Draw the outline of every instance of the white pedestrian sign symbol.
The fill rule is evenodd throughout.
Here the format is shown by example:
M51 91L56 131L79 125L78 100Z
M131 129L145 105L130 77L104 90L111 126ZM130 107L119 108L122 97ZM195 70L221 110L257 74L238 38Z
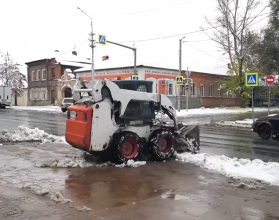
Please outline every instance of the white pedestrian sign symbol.
M248 84L256 84L256 82L253 76L251 74L249 81L248 79Z
M106 45L106 36L104 35L99 34L98 37L98 43L104 45Z

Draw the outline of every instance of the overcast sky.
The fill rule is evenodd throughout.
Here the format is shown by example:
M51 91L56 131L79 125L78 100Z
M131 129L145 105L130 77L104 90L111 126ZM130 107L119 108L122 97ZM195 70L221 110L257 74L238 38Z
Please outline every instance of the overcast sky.
M89 45L90 19L76 7L81 7L93 20L93 29L96 41L98 34L106 35L108 41L119 42L128 46L137 48L137 64L179 69L179 40L185 35L185 42L182 47L182 69L188 68L193 71L201 71L220 74L225 74L228 60L222 53L214 42L210 41L208 36L202 32L190 33L200 30L200 27L208 27L205 22L205 16L212 19L216 13L216 0L116 0L96 1L90 0L50 0L46 1L30 0L0 0L0 52L4 53L9 52L13 60L23 65L23 71L27 72L25 62L57 56L61 59L65 56L69 56L74 47L80 59L91 58L91 49ZM95 68L107 68L133 65L133 51L117 46L108 43L106 46L96 44L95 53ZM266 24L267 19L256 24L255 29ZM109 61L101 61L104 55L109 55ZM268 1L264 0L261 7ZM54 53L54 50L59 50L59 53Z

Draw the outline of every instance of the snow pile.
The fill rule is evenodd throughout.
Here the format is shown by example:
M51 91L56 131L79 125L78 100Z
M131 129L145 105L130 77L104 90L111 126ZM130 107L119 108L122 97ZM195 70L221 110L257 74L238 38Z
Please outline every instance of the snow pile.
M35 111L45 112L54 113L61 113L62 111L61 112L61 107L57 106L12 106L12 108L18 110Z
M224 156L209 155L204 153L200 154L195 154L187 153L177 154L176 152L175 157L178 159L175 159L179 161L192 163L199 166L235 179L252 179L257 180L274 185L279 186L279 163L275 162L263 162L262 160L256 159L253 160L247 159L230 158L223 155Z
M22 125L17 128L19 129L12 132L8 132L7 130L2 130L2 132L0 134L0 142L15 142L34 141L39 141L43 143L66 143L64 137L61 137L46 133L46 132L37 128L33 129L31 129L23 125Z
M251 128L252 124L253 124L253 120L251 119L243 119L245 120L229 121L224 121L216 122L216 125L223 126L236 127ZM254 119L255 121L258 119Z
M185 110L187 109L181 109L180 111L176 110L177 117L186 117L197 116L216 115L233 114L237 114L250 112L253 110L250 108L242 108L238 107L232 108L208 108L203 107L199 108L193 109L188 109L188 111ZM254 111L257 112L263 112L267 111L267 108L254 108ZM157 117L160 118L162 114L158 114ZM169 117L166 115L162 115L162 117Z
M129 167L136 168L138 167L146 164L146 161L139 161L129 160L125 163L121 164L116 164L109 162L102 163L98 162L98 158L97 158L93 155L84 152L79 155L67 155L63 157L65 158L54 159L50 161L47 161L40 164L35 164L36 167L44 168L48 167L49 168L77 168L94 167L113 166L121 168L125 167Z
M126 163L120 164L115 165L115 167L123 168L124 167L131 167L136 168L138 167L146 164L146 161L135 161L131 159L132 160L128 160Z
M245 120L229 121L224 121L216 122L216 125L221 126L237 127L250 128L252 127L253 121L253 119L243 119ZM269 114L268 117L274 116L278 114ZM254 120L255 121L258 119L256 118Z

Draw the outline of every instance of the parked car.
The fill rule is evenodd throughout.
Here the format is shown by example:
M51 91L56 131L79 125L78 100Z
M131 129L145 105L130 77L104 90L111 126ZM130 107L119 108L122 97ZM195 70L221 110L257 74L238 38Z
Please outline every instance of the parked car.
M258 119L253 123L252 128L253 132L258 133L259 136L263 139L268 139L274 136L275 134L277 138L279 135L279 114L274 114L272 115L263 117Z
M64 98L61 105L61 110L62 112L66 112L69 106L71 106L73 103L73 98Z
M270 107L274 107L279 105L278 101L277 103L276 100L271 100L270 103ZM262 107L268 107L268 101L264 101L263 103L262 101Z

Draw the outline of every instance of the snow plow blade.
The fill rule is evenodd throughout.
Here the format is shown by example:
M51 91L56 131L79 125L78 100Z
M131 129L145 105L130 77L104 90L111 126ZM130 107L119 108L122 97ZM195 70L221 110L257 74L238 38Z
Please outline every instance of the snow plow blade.
M176 150L178 153L186 152L199 153L200 151L200 135L199 126L197 125L186 125L181 123L179 124L178 125L178 129L175 133L177 134L175 136L177 144L176 147L177 147Z

